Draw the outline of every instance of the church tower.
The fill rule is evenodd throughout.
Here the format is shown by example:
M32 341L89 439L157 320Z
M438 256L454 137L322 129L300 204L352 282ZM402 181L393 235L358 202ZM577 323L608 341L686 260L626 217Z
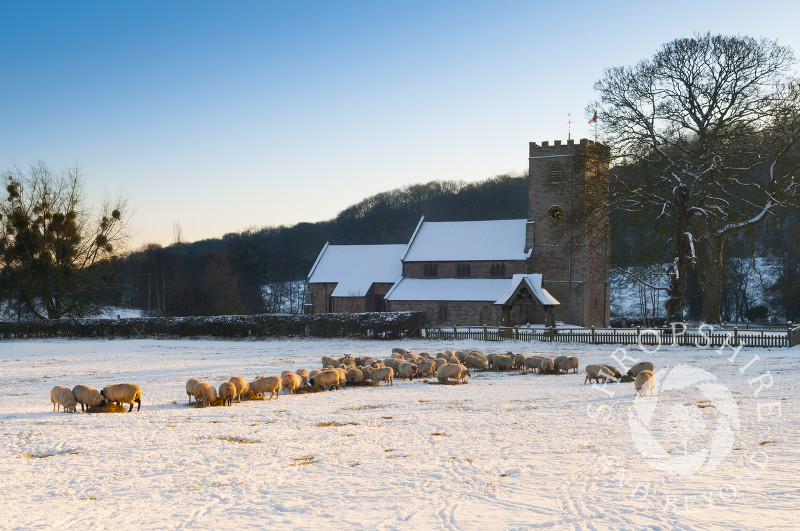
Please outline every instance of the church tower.
M569 324L588 326L608 326L610 318L610 289L608 277L609 258L608 243L608 216L595 212L598 198L608 194L608 171L609 149L604 145L582 138L578 144L569 139L565 145L560 141L529 144L529 207L525 246L532 251L531 272L543 274L543 287L561 303L555 311L555 319Z

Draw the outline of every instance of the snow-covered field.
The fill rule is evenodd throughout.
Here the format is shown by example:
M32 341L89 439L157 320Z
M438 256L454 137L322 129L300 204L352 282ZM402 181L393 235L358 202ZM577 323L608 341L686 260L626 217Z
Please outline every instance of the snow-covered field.
M199 529L225 528L516 529L551 527L559 529L796 528L800 523L800 421L798 381L800 349L742 349L734 359L734 350L666 347L647 355L632 347L623 353L612 346L462 342L447 344L413 340L395 344L373 341L300 339L261 341L8 341L0 343L0 464L3 503L0 528ZM321 355L366 354L386 358L393 346L434 353L449 347L580 356L581 373L561 375L478 373L466 385L443 385L395 380L394 386L361 387L211 408L188 407L184 384L192 376L218 385L233 375L271 375L287 369L319 367ZM122 380L140 384L143 390L142 411L122 414L53 413L49 398L52 386L85 383L98 388ZM634 398L633 384L584 385L583 367L626 355L655 362L660 385L654 398Z

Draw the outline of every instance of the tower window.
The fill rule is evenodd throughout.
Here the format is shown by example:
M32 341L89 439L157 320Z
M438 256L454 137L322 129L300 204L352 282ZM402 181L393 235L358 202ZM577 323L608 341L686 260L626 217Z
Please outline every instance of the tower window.
M563 168L559 162L553 162L550 168L550 175L549 182L552 184L562 183L563 181L564 173Z

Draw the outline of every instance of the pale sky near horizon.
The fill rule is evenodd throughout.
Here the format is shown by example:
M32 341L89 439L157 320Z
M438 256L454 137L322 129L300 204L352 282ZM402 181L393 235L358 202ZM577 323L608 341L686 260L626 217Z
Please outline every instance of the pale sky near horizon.
M794 0L766 2L677 0L666 6L649 2L419 1L264 1L146 0L122 2L0 0L0 110L0 170L44 162L56 170L77 164L85 174L88 199L98 205L104 192L125 194L134 211L132 248L148 242L172 244L174 222L182 227L184 241L194 241L252 228L326 220L369 195L429 180L477 180L527 169L527 142L566 139L570 112L573 138L593 137L585 106L594 98L593 85L608 67L630 65L652 56L663 43L699 32L748 35L776 40L800 53L800 5Z

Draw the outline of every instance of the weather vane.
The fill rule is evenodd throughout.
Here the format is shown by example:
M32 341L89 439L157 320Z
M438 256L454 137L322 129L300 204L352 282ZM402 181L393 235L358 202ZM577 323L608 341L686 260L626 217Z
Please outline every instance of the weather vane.
M571 113L568 113L568 123L567 121L568 127L568 141L571 140Z

